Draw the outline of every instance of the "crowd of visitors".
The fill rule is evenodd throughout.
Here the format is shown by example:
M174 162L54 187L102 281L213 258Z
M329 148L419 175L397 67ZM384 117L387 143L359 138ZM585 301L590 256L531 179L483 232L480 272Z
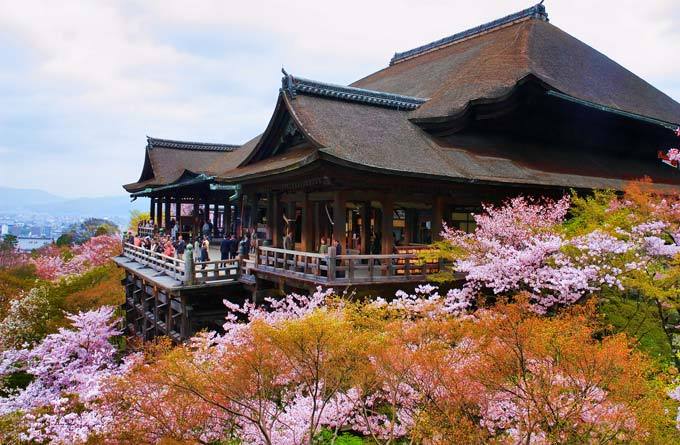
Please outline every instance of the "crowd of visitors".
M186 241L179 230L179 225L172 218L168 231L157 227L152 220L144 220L139 222L137 226L137 236L132 231L128 232L125 242L145 249L171 257L182 259L186 249L187 243L191 243L196 261L204 262L211 261L210 254L210 244L213 232L212 224L207 220L201 227L202 235L195 238L191 237ZM240 240L233 234L225 236L220 243L220 260L244 258L250 253L256 244L256 236L254 231L250 233L246 233Z

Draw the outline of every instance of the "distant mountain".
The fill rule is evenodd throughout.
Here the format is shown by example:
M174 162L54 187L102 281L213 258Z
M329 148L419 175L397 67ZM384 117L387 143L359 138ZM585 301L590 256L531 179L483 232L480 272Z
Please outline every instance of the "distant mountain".
M42 204L61 202L67 199L44 191L36 189L19 189L3 187L0 187L0 210L13 209Z
M35 213L59 216L108 217L128 217L130 210L148 210L148 204L143 199L132 202L126 195L89 198L79 198L71 199L57 196L41 190L29 189L19 189L0 187L0 213Z

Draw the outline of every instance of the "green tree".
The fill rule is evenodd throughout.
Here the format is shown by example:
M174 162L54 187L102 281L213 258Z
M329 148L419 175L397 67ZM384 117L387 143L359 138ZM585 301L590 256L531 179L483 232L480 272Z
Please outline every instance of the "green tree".
M56 245L60 247L72 245L74 240L73 234L70 232L66 232L59 236L56 241Z
M131 210L130 213L130 220L128 226L128 230L133 230L131 231L136 232L138 225L141 221L149 220L150 216L148 212L144 212L137 210Z
M11 234L6 234L0 244L0 250L5 251L13 251L17 248L18 241L16 236Z

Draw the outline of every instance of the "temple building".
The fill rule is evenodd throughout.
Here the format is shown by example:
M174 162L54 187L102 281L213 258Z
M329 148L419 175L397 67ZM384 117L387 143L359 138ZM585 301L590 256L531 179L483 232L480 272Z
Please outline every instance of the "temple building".
M443 223L465 230L474 230L472 215L484 203L495 203L519 194L557 197L574 190L585 193L595 189L624 190L628 181L647 175L662 191L680 191L680 172L659 160L657 152L674 144L680 119L680 104L615 62L550 23L542 4L392 56L388 66L345 87L284 73L276 104L265 132L242 145L225 145L147 138L145 162L139 181L123 186L133 198L148 197L155 225L166 228L174 217L184 237L197 237L205 221L211 222L212 237L219 239L227 234L255 233L257 245L252 253L228 266L216 264L212 273L175 259L171 268L130 247L117 262L128 271L129 309L136 313L137 332L169 333L172 310L159 328L157 311L152 324L142 297L134 300L135 291L167 308L173 298L190 307L185 298L207 299L233 291L256 294L266 288L307 289L320 285L371 287L379 284L423 281L437 265L418 262L415 253L439 237ZM337 240L341 248L321 255L321 238ZM183 328L182 339L200 324ZM293 243L282 249L288 233ZM163 274L161 280L148 270Z

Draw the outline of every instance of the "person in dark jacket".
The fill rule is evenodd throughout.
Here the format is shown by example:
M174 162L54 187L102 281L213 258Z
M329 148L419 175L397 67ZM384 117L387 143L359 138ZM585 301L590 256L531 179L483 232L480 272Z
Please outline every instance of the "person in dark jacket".
M209 252L209 241L207 237L206 237L201 244L200 251L201 252L200 259L201 262L205 262L210 261ZM202 269L206 268L206 264L202 264Z
M226 237L221 241L220 246L220 250L221 260L225 260L229 259L231 250L231 239L228 237ZM226 266L226 263L223 263L223 266Z
M234 234L233 233L230 237L230 250L229 254L231 259L233 259L237 257L238 251L238 243Z
M248 255L250 246L249 245L249 239L247 235L244 235L242 240L239 242L238 249L238 254L241 259L245 259Z
M183 239L182 235L179 235L175 246L176 253L178 258L181 258L184 254L186 248L186 244L184 240Z

